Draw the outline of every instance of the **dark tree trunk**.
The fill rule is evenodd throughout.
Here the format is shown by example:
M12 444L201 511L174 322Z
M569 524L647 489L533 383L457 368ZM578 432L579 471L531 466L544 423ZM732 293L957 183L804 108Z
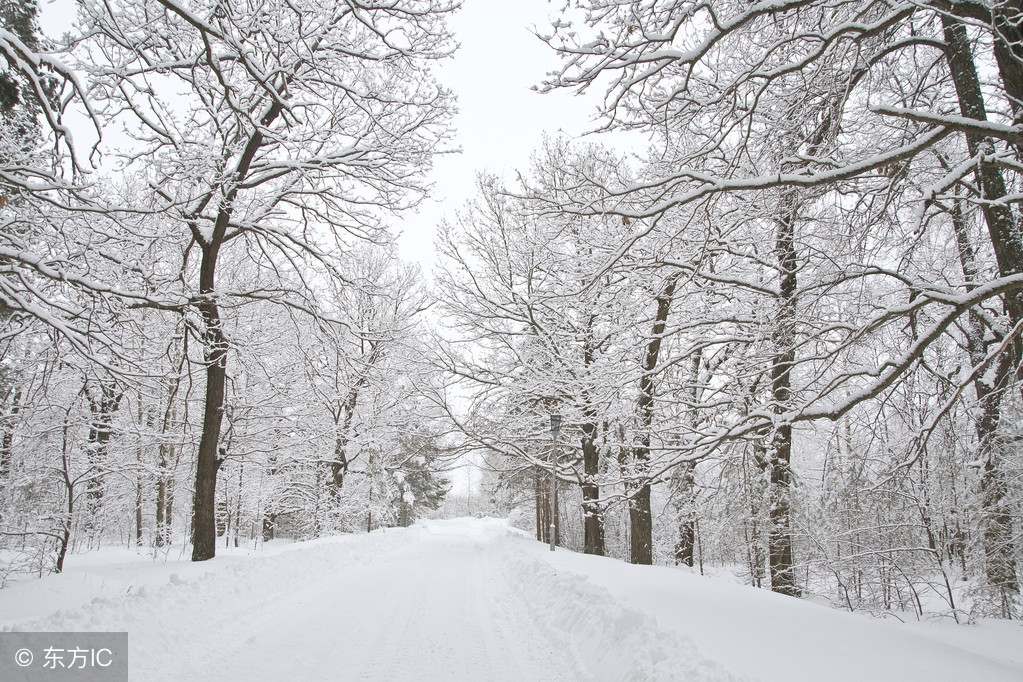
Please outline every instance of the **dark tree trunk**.
M630 527L630 561L634 564L649 565L653 564L652 549L652 518L650 502L650 483L642 483L631 497L629 509Z
M219 307L215 299L214 279L219 243L215 241L212 246L204 246L200 277L200 302L198 306L205 326L203 335L206 367L206 384L203 419L203 428L197 455L195 490L193 509L193 561L207 560L215 556L217 531L216 524L216 478L223 460L218 456L226 393L226 368L228 345L222 330Z
M137 548L143 546L143 503L144 499L143 494L143 478L141 474L142 468L142 449L139 448L137 454L137 462L139 470L136 476L135 507L135 542Z
M86 493L90 503L90 512L95 512L102 499L102 472L106 464L109 442L113 432L112 419L119 406L122 395L113 382L100 382L98 397L88 393L91 415L90 427L87 438L87 452L90 469L90 475L87 480Z
M694 500L695 495L694 464L686 462L679 465L675 473L675 501L678 518L678 538L676 542L674 554L676 565L684 564L690 567L694 565L694 553L696 537L696 518Z
M959 17L974 21L994 29L991 42L1001 84L1013 114L1015 126L1023 122L1023 4L1018 0L994 3L966 2L951 0L940 0L936 5L943 13L943 20L946 30L946 40L953 49L965 44L958 39L949 42L947 30L952 23L961 27L963 23L951 17ZM971 70L973 61L971 53L969 59ZM1017 144L1017 154L1021 151Z
M537 465L534 469L534 497L535 501L537 540L546 543L550 543L550 534L549 530L551 517L550 512L550 473Z
M0 441L0 478L6 477L11 474L13 465L13 443L15 424L21 405L21 388L12 390L11 397L11 403L4 416L3 431Z
M167 531L168 523L165 515L167 496L167 482L161 471L161 473L157 481L156 502L156 534L154 542L157 547L163 547L167 542Z
M1007 194L1006 184L998 165L980 162L974 174L984 199L981 207L989 233L999 270L999 275L1003 277L1023 272L1023 245L1018 222L1010 205L1003 201ZM986 109L965 27L955 20L943 15L943 21L949 67L958 97L961 115L966 118L987 121ZM1013 323L1023 319L1023 295L1017 293L1007 298L1007 308ZM966 135L969 154L979 156L986 141L977 135Z
M597 502L600 496L599 487L595 480L599 470L599 447L595 441L597 428L594 423L587 423L582 425L581 447L583 456L583 469L584 476L581 488L583 500L584 526L584 553L603 556L605 552L604 541L604 532L602 511Z
M261 531L263 541L266 542L274 539L276 524L276 514L270 513L264 513Z
M994 359L994 371L982 373L973 383L981 411L976 427L978 438L977 460L982 463L980 474L983 549L985 557L987 583L995 592L1004 617L1011 615L1011 605L1019 593L1019 583L1016 576L1015 539L998 435L1002 399L1017 374L1022 350L1018 336L1000 356ZM1023 273L1023 243L1019 223L1010 206L1002 201L1008 192L1000 168L992 164L979 163L974 175L984 200L981 206L1001 277ZM986 110L967 34L963 24L946 16L942 16L948 63L959 101L961 115L967 118L986 120ZM977 281L973 250L957 206L953 219L964 273L969 281ZM996 40L996 55L1009 97L1019 96L1014 67L1006 63L1021 46L1000 46ZM970 316L968 350L975 365L988 353L979 316ZM1017 292L1006 296L1003 306L1013 326L1023 320L1023 294ZM979 156L986 142L978 136L966 135L970 155ZM1018 116L1019 101L1012 104ZM999 30L1019 30L1003 25Z
M694 552L696 540L696 508L695 463L685 462L678 466L674 474L674 488L673 493L678 523L678 538L675 548L675 565L684 564L690 567L694 566ZM688 397L691 403L687 411L689 416L689 427L695 432L698 426L698 411L697 406L701 398L700 379L702 364L702 352L693 353L690 363Z
M61 573L69 546L75 507L75 490L76 482L71 476L70 448L68 434L70 426L68 416L65 416L62 435L62 481L66 497L65 502L66 515L57 534L57 554L55 568L55 572Z
M791 474L792 428L790 423L780 422L775 427L770 439L769 448L770 517L771 525L768 537L768 552L771 587L773 591L792 596L799 596L794 573L791 522ZM771 373L772 408L780 416L788 408L791 398L791 370L795 360L795 326L797 281L794 230L796 217L794 209L788 208L786 214L777 220L775 250L780 275L778 303L776 313L773 342L776 353L772 361Z
M600 495L597 479L600 462L600 450L596 441L597 434L596 413L588 397L584 392L585 405L584 412L584 422L581 426L581 449L583 457L583 476L581 484L581 490L583 501L582 506L584 517L584 553L603 556L605 551L604 540L603 513L598 502ZM595 362L597 349L593 337L593 327L596 317L591 315L587 321L583 356L584 366L589 370Z
M193 561L207 560L215 556L216 542L216 478L222 461L218 456L226 393L227 339L223 331L215 285L215 276L220 249L228 239L228 229L241 185L248 175L253 161L264 141L262 129L256 129L250 134L233 174L231 189L227 190L219 200L211 233L207 235L198 227L199 215L225 187L219 186L212 188L199 203L189 225L192 235L201 248L198 297L195 302L204 324L203 337L206 368L206 385L203 418L203 430L198 447L192 523ZM282 102L274 101L260 120L262 128L268 128L283 111Z
M655 299L657 305L652 332L643 360L637 403L640 422L639 446L633 449L634 491L630 493L629 515L630 519L630 562L636 564L652 565L652 517L650 503L650 485L646 477L646 466L650 455L651 437L650 430L653 425L655 384L654 377L659 359L666 324L679 275L675 274L668 277Z

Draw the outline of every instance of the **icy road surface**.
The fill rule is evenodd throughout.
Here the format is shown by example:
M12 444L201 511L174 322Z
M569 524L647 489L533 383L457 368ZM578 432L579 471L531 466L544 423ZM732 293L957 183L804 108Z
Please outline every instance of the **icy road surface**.
M245 556L235 549L200 565L172 556L157 560L116 548L73 558L66 574L20 583L0 591L0 627L41 631L129 631L131 680L215 681L396 680L404 681L667 680L694 682L740 679L793 682L946 680L1023 681L1023 631L1017 623L982 623L980 627L888 623L668 568L631 566L620 561L549 550L499 521L463 519L271 548Z

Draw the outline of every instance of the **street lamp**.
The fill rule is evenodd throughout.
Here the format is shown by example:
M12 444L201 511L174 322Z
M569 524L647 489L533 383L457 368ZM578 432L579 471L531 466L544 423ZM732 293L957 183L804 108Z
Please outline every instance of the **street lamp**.
M550 551L555 551L556 531L557 497L556 472L556 468L558 436L560 429L562 418L560 414L552 414L550 417L550 426L552 437L551 475L550 512L550 524L549 529Z

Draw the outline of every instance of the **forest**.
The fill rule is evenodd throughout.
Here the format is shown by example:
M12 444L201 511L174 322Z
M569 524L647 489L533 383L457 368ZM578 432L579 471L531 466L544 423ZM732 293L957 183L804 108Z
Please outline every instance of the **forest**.
M550 51L550 72L536 74L537 97L564 91L597 96L593 133L578 139L552 134L514 174L480 173L474 197L438 224L436 270L428 274L398 257L392 223L429 198L431 162L450 150L458 97L435 74L459 47L449 23L459 0L75 0L76 28L59 38L40 33L35 0L0 0L0 583L61 570L68 554L111 544L211 560L219 546L370 531L453 510L450 471L467 460L483 471L476 512L508 517L543 541L583 552L695 571L731 570L748 584L857 611L1019 619L1023 522L1023 9L1001 0L561 0L535 35Z

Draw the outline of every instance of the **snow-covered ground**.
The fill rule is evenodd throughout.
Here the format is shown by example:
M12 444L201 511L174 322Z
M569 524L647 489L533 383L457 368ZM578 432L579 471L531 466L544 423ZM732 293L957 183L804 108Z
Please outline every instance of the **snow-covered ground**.
M631 566L617 561L549 549L497 520L428 521L415 527L245 551L234 550L200 565L175 557L155 559L120 549L70 557L65 574L11 585L0 592L0 628L31 631L129 631L132 680L510 680L703 680L865 681L1023 681L1023 626L1008 622L985 622L975 626L880 621L673 569Z

